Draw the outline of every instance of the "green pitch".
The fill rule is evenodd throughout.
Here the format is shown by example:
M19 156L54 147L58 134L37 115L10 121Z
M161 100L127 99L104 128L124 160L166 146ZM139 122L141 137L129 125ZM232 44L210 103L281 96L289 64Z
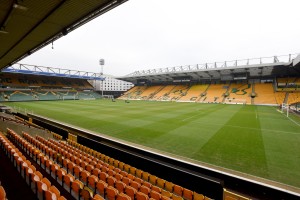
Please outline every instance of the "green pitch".
M293 116L288 118L273 107L261 106L208 104L132 101L128 103L121 101L112 102L107 100L96 100L94 101L61 101L6 103L10 106L16 106L31 110L35 113L104 134L181 156L265 178L290 185L300 187L300 118Z

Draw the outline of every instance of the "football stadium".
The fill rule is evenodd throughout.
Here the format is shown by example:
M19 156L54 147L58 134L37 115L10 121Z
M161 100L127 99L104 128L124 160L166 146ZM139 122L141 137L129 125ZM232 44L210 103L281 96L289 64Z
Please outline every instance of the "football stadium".
M6 1L0 5L0 81L1 85L0 92L0 199L34 199L45 200L64 199L145 200L207 200L211 199L238 200L261 199L300 199L300 172L298 168L300 164L300 54L293 54L255 58L135 71L115 78L121 81L132 83L133 87L123 92L113 92L103 91L103 82L105 78L102 72L98 73L44 66L21 64L21 60L107 12L122 5L126 0L89 1L86 5L79 0L42 2L34 1ZM102 90L96 89L101 82ZM100 60L100 65L104 65L104 61Z

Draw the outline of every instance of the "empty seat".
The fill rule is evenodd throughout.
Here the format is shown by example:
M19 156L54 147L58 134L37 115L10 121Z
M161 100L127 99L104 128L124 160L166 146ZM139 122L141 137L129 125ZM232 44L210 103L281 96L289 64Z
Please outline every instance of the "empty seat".
M199 194L195 192L193 192L193 200L204 200L205 198L205 196L201 194Z
M158 177L156 185L161 188L165 188L165 182L167 182L163 179L159 178Z
M174 185L173 189L173 193L179 196L182 196L183 192L183 188L182 187L178 185Z
M153 190L151 190L150 195L150 197L156 200L160 200L161 198L161 194Z
M135 198L136 196L136 200L147 200L150 198L148 196L141 192L137 192Z
M115 200L119 192L118 191L118 190L111 186L108 186L106 190L106 196L107 200Z
M138 191L134 188L130 186L126 185L125 190L125 194L126 194L133 200L135 199L135 195L137 192Z
M68 174L64 176L63 180L64 184L63 186L68 192L72 192L71 191L72 182L75 181L75 177L69 173Z
M80 179L78 180L82 181L85 185L87 185L88 177L91 175L90 172L89 172L85 170L83 170L80 174Z
M125 190L126 184L121 181L119 181L117 180L115 184L115 188L119 191L119 193L125 192Z
M139 191L147 195L148 196L149 196L151 189L143 185L143 187L142 185L139 189Z
M135 181L131 181L130 183L131 184L129 185L137 190L139 190L141 186L141 184L139 184L139 183Z
M99 180L97 176L93 175L92 175L88 177L88 187L90 187L95 194L96 191L96 182L100 181Z
M184 199L189 200L193 200L193 192L192 191L185 188L183 188L183 195L182 195Z
M123 193L119 193L117 196L116 200L131 200L131 198L127 195Z
M81 181L77 180L76 180L72 182L71 190L71 194L75 199L79 200L80 196L81 189L83 189L83 183Z
M109 185L105 182L101 180L99 180L96 184L96 193L97 193L103 196L104 198L105 196L106 189L108 186Z
M152 185L156 185L157 181L157 177L153 175L150 175L149 177L149 181Z
M165 189L170 192L172 193L173 191L174 184L171 182L166 181L165 184Z
M92 190L89 188L85 186L80 192L80 199L85 200L91 200L89 199L93 198L94 195Z
M96 193L92 199L93 200L105 200L101 195L97 194Z

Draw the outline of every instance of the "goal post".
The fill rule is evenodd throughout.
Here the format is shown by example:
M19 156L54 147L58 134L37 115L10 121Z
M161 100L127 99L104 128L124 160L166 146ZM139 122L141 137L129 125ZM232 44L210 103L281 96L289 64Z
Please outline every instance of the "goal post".
M285 113L286 110L286 116L289 117L289 104L283 103L282 102L281 109L282 113Z

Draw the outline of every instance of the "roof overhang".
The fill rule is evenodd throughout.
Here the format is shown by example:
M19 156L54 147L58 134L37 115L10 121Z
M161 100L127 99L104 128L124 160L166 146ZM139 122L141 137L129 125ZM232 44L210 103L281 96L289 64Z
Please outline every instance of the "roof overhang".
M127 1L128 0L95 0L91 1L73 0L53 0L49 1L31 0L8 0L1 2L0 7L0 70L9 66L10 66L56 40L88 22L93 19L114 8Z
M249 59L241 60L239 65L238 61L225 61L225 62L196 65L183 66L177 67L155 69L149 70L137 71L131 74L122 77L118 77L118 79L138 84L140 80L142 82L152 83L175 82L197 82L215 80L220 80L227 81L247 79L262 78L270 78L286 76L293 76L300 75L300 66L293 66L293 60L298 55L294 55L288 55L280 58L280 57L275 56L267 60L263 58L256 59L257 63L253 61L255 59Z

